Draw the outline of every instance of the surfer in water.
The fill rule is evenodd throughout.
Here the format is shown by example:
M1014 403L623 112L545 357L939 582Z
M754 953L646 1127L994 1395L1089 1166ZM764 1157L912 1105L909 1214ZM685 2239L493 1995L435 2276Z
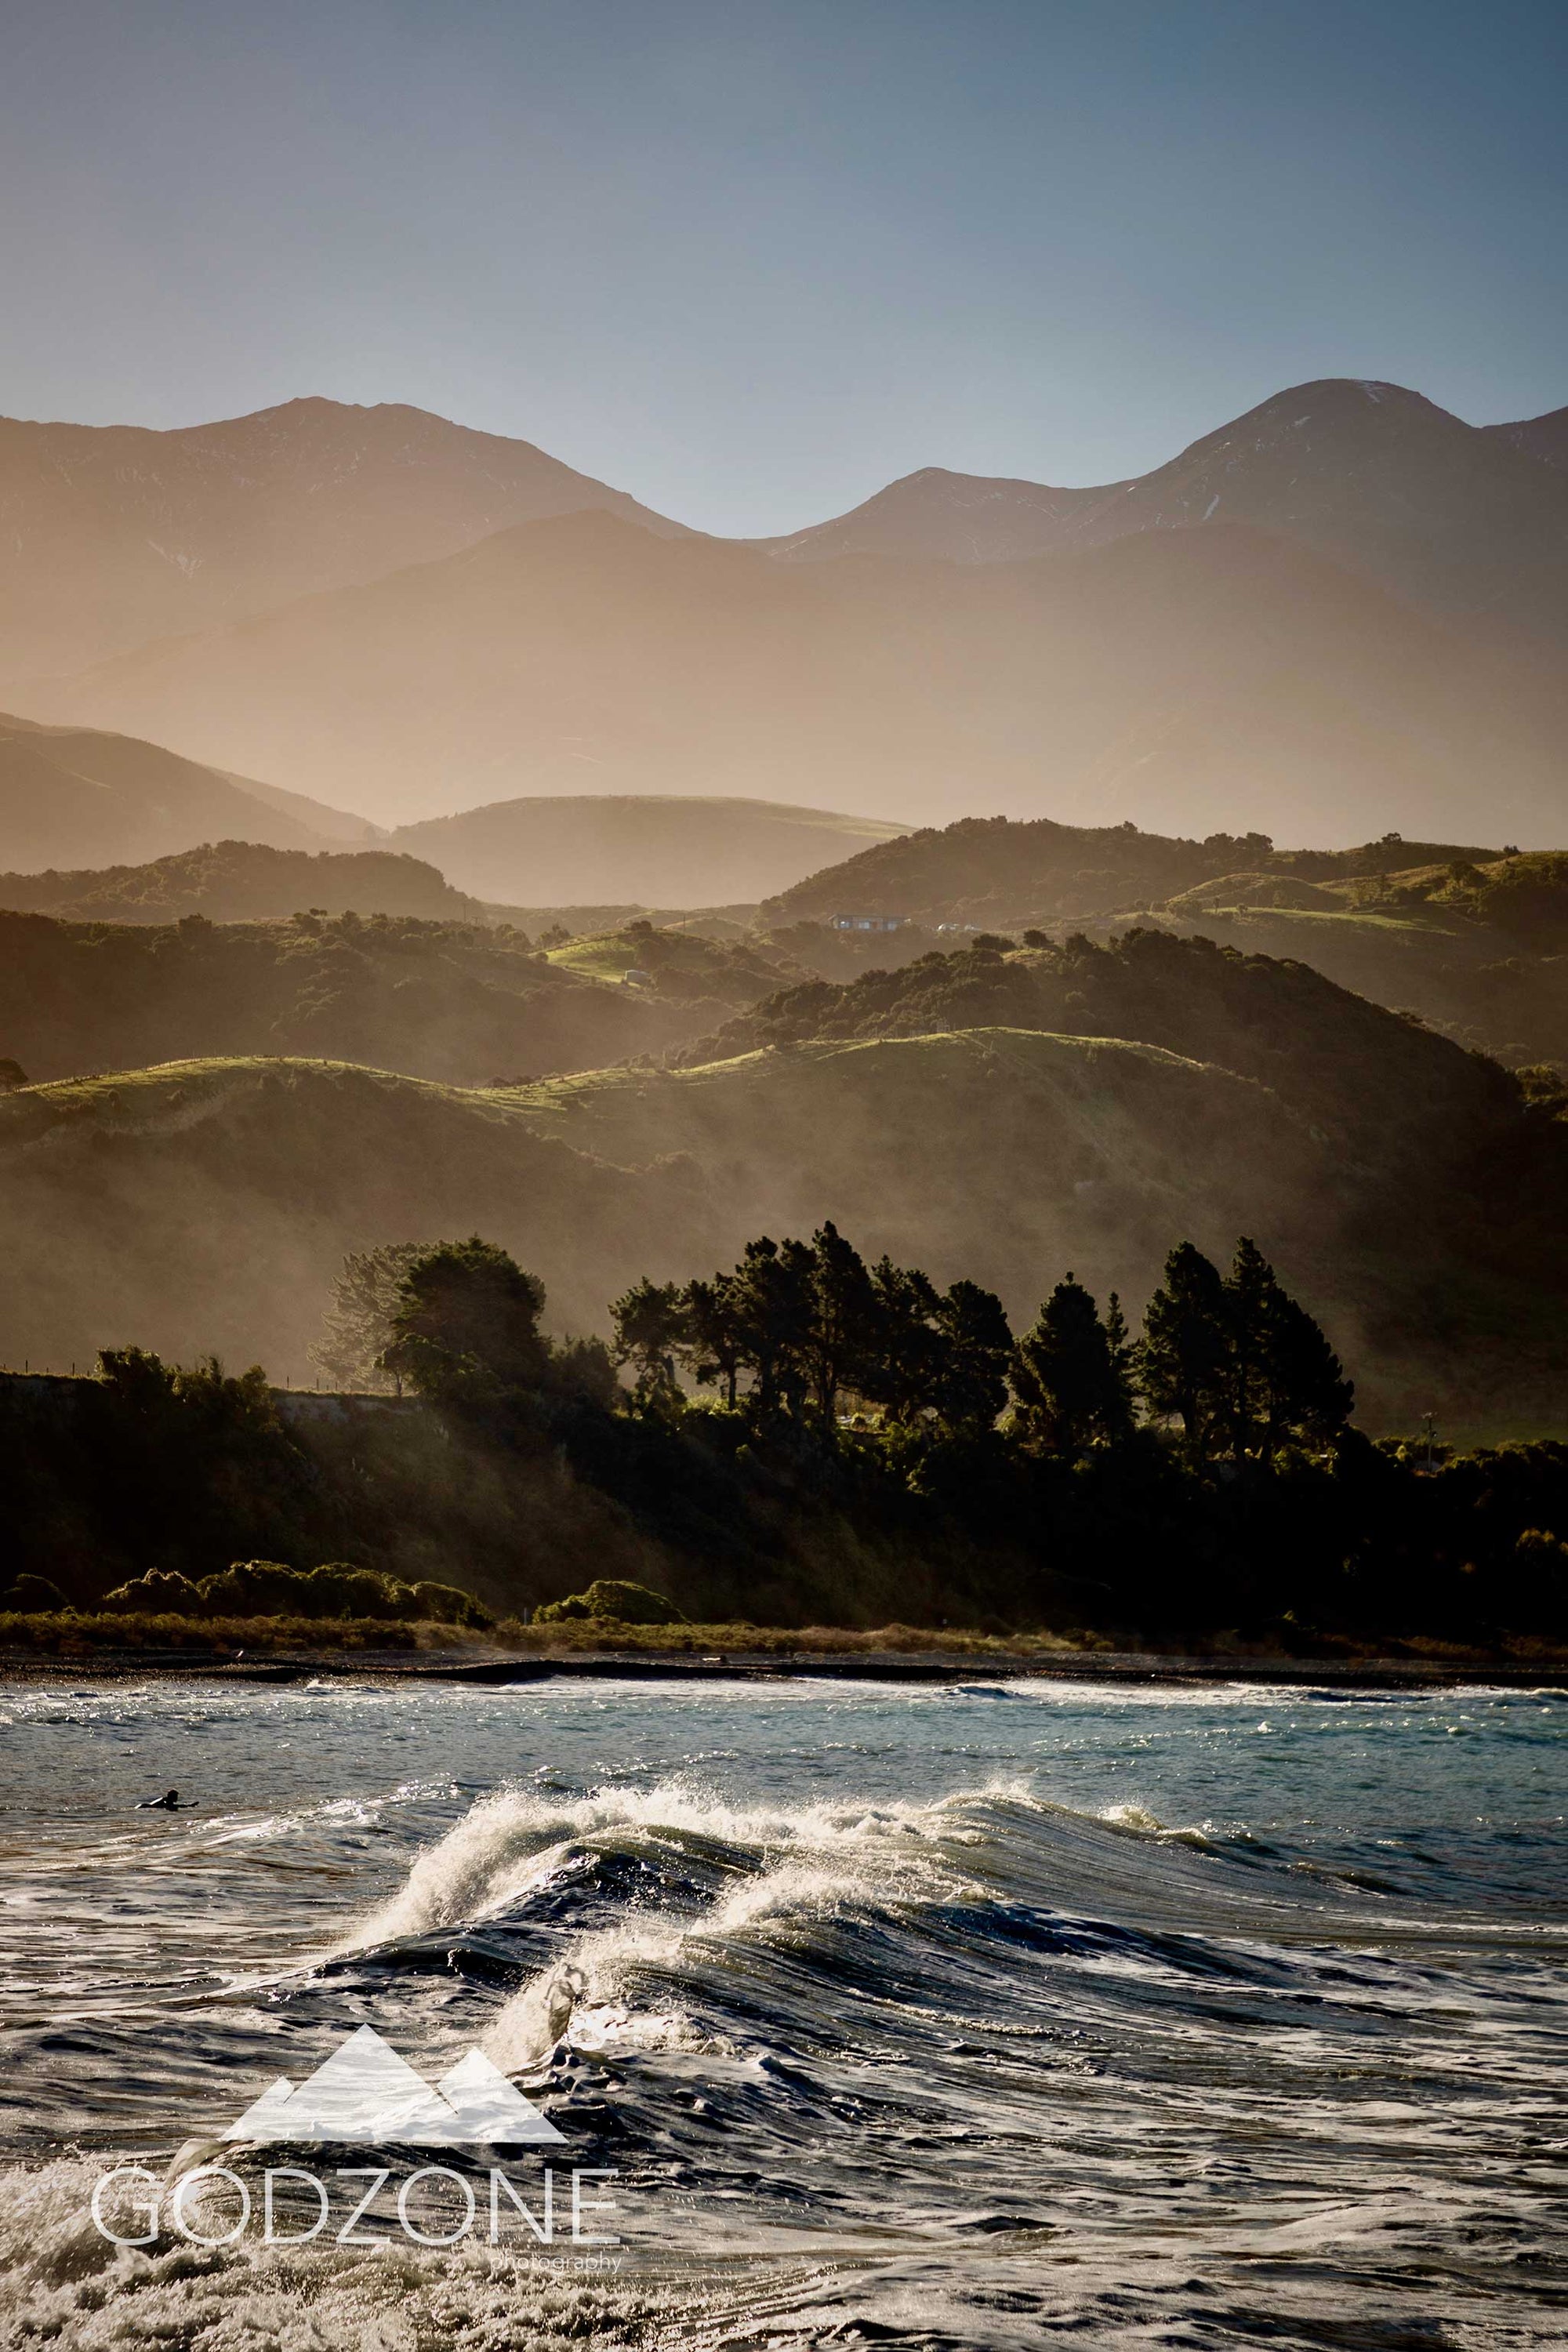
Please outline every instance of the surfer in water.
M136 1810L160 1810L174 1811L182 1809L177 1790L171 1789L161 1797L141 1801Z

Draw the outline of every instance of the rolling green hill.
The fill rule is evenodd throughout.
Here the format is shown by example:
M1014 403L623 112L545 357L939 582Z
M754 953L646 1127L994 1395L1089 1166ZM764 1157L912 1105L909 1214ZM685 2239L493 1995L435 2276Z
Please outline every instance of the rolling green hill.
M1495 849L1404 840L1399 835L1343 850L1278 850L1268 835L1215 833L1199 841L1142 831L1131 824L1095 827L996 817L969 817L942 828L921 828L816 874L765 903L763 915L775 923L828 919L843 911L900 917L924 924L973 922L981 928L1008 931L1032 925L1137 910L1243 873L1259 884L1269 876L1308 886L1385 874L1419 864L1493 860Z
M387 1241L478 1230L504 1244L546 1281L555 1328L607 1328L606 1302L639 1275L680 1278L729 1262L757 1231L808 1231L830 1216L865 1249L994 1286L1018 1320L1066 1269L1141 1309L1166 1247L1185 1235L1214 1254L1250 1231L1357 1366L1364 1412L1374 1427L1436 1408L1454 1434L1552 1427L1568 1369L1568 1263L1560 1232L1568 1128L1525 1106L1507 1075L1295 968L1266 965L1248 1003L1246 961L1160 939L1131 980L1060 990L1061 1026L1022 1021L999 993L963 1028L818 1038L696 1061L689 1068L623 1067L496 1089L458 1089L327 1062L216 1060L20 1090L0 1098L0 1230L13 1273L0 1320L0 1359L66 1361L130 1338L184 1359L209 1349L298 1374L342 1253ZM1245 983L1237 996L1188 985L1191 1047L1070 1031L1119 1007L1131 1026L1139 983L1154 1009L1203 957ZM1000 990L1027 981L1028 971L994 958Z
M1277 850L1265 835L1213 835L1200 842L1142 834L1129 826L1094 830L992 818L911 835L811 878L763 908L773 938L799 961L813 964L807 928L839 909L910 918L909 929L870 943L876 963L900 965L966 928L1012 937L1040 927L1059 940L1076 927L1102 940L1137 924L1218 939L1251 952L1300 961L1386 1007L1414 1011L1460 1043L1516 1066L1568 1060L1568 860L1555 853L1523 853L1393 837L1339 851ZM815 967L840 979L851 974L823 961Z
M494 1076L601 1066L689 1038L751 996L698 995L688 1002L616 986L554 964L505 928L383 916L298 917L288 922L216 925L193 914L174 924L67 923L37 915L0 914L0 1051L37 1079L193 1056L268 1054L322 1055L443 1080L481 1085Z

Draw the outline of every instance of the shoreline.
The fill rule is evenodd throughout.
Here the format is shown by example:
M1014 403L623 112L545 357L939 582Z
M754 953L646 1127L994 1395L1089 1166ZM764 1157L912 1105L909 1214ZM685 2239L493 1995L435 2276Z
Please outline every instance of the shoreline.
M1482 1657L1433 1660L1371 1656L1362 1659L1184 1654L1178 1653L1062 1653L1029 1659L964 1656L961 1654L731 1652L703 1657L674 1656L637 1650L514 1654L475 1659L471 1651L300 1654L237 1663L179 1653L124 1651L66 1659L0 1651L0 1680L59 1684L165 1679L279 1685L319 1680L440 1684L500 1688L552 1680L684 1682L820 1680L960 1685L980 1683L1039 1681L1130 1685L1267 1685L1285 1687L1385 1690L1479 1687L1568 1692L1568 1658L1523 1663Z

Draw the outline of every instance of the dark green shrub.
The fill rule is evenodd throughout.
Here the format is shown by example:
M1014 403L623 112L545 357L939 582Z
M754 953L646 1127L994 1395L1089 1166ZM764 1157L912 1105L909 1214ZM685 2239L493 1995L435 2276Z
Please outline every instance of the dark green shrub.
M107 1593L100 1605L104 1612L141 1615L165 1614L196 1617L205 1613L202 1588L181 1573L152 1570Z
M10 1588L0 1599L0 1608L20 1613L58 1612L70 1607L66 1597L50 1580L32 1573L23 1573L17 1577Z
M685 1622L684 1615L668 1597L637 1582L616 1580L595 1580L584 1592L542 1606L535 1612L535 1622L554 1622L587 1619L631 1624L670 1624Z

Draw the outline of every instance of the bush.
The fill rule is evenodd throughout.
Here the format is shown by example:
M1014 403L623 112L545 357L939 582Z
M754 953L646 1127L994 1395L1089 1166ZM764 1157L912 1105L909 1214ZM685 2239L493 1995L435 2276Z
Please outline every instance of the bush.
M19 1613L61 1612L70 1608L66 1597L50 1580L32 1573L22 1573L0 1600L0 1609Z
M659 1625L687 1622L683 1613L666 1596L637 1582L616 1580L595 1580L584 1592L540 1607L535 1612L534 1622L547 1623L580 1620L594 1620L628 1624Z
M170 1613L199 1618L296 1617L318 1620L431 1621L480 1629L494 1622L472 1596L454 1587L433 1582L410 1583L344 1562L331 1562L305 1572L271 1560L234 1562L228 1570L194 1582L181 1575L153 1570L110 1592L101 1605L107 1612L139 1614Z
M142 1615L163 1614L196 1616L204 1613L202 1588L182 1574L153 1570L108 1592L100 1605L103 1612Z

